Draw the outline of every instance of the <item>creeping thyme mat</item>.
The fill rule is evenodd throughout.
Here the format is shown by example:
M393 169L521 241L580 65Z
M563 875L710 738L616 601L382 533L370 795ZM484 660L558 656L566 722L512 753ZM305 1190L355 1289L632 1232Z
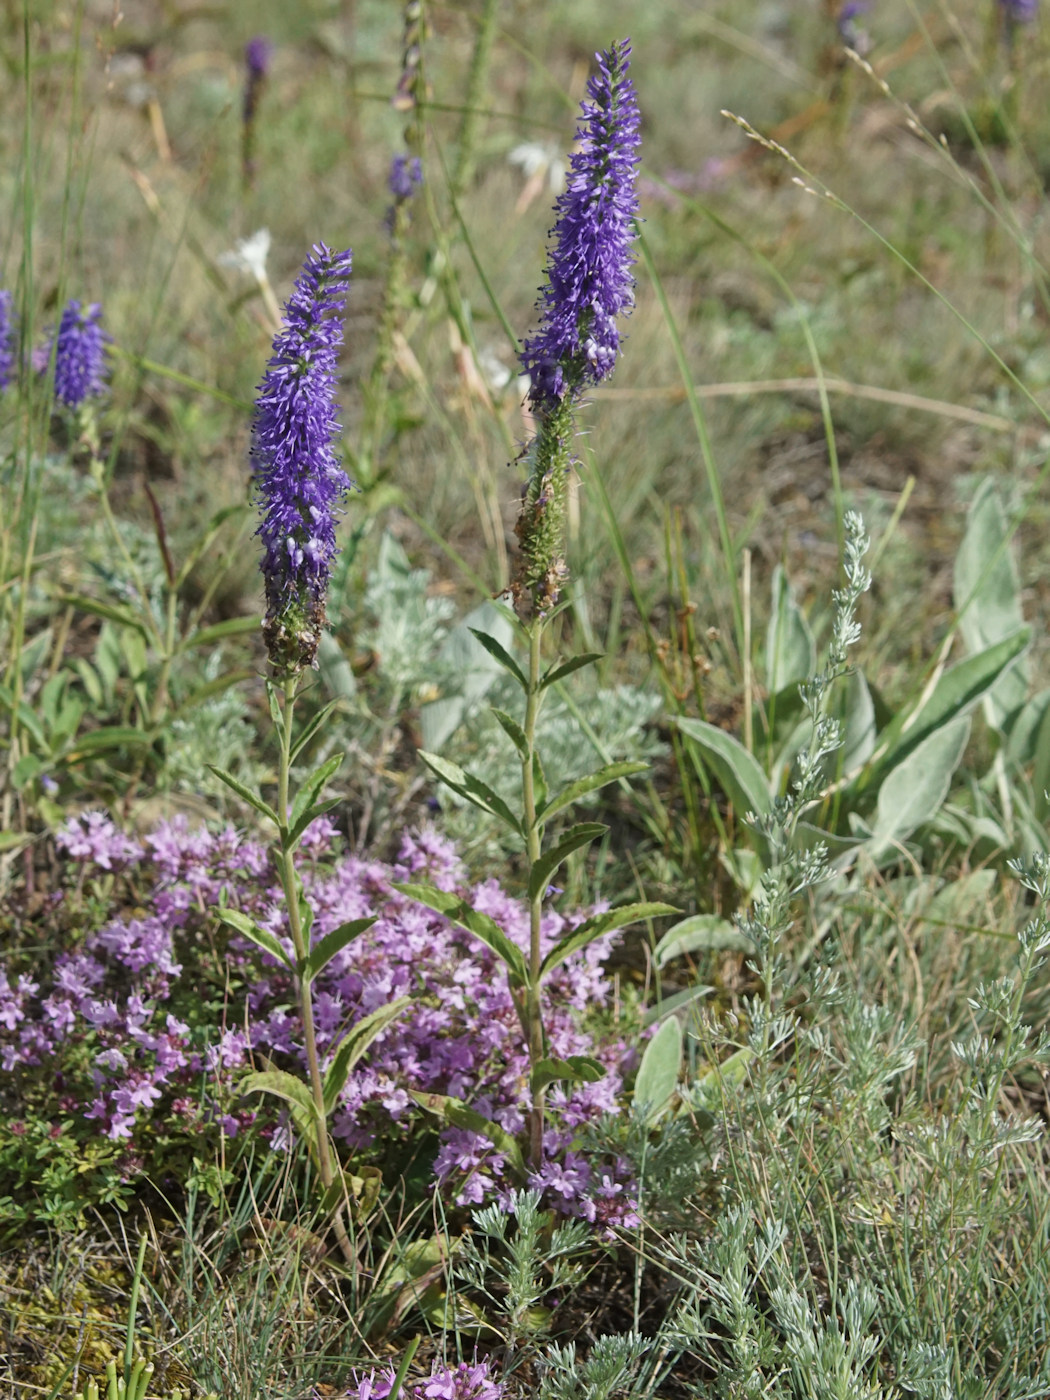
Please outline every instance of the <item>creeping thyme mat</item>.
M97 811L72 820L58 835L71 875L51 906L48 922L63 934L13 960L21 969L0 975L0 1056L7 1104L30 1103L54 1136L91 1151L92 1172L46 1173L40 1185L40 1208L55 1220L109 1194L130 1195L159 1137L211 1140L254 1133L274 1151L287 1151L295 1132L272 1104L238 1094L241 1073L264 1058L297 1067L302 1062L302 1031L286 969L216 919L219 906L249 914L291 951L280 913L280 889L266 849L230 826L216 834L178 818L133 841ZM458 889L520 944L528 940L527 913L492 879L470 888L453 848L432 830L406 835L394 865L339 854L333 826L321 817L303 835L304 885L317 941L346 920L377 912L377 921L329 963L315 985L315 1017L322 1058L329 1065L353 1023L399 995L412 997L408 1010L374 1042L367 1061L347 1081L332 1114L332 1134L360 1161L382 1163L428 1122L420 1103L430 1093L457 1098L513 1136L522 1132L528 1061L520 1025L494 955L462 930L393 889L392 882L425 877L447 891ZM470 1128L443 1126L433 1154L433 1172L452 1205L505 1201L522 1184L537 1188L555 1210L593 1222L598 1230L635 1223L633 1175L625 1162L581 1150L581 1133L597 1116L618 1111L619 1089L638 1058L622 1037L593 1031L596 1016L610 1005L612 987L602 968L613 934L568 958L545 984L549 1049L554 1055L594 1054L607 1072L594 1083L554 1089L543 1164L518 1180L493 1142ZM544 951L573 927L552 908L544 917ZM7 1161L27 1127L16 1117L0 1126ZM177 1191L176 1180L160 1180L156 1186ZM33 1183L30 1157L21 1186Z

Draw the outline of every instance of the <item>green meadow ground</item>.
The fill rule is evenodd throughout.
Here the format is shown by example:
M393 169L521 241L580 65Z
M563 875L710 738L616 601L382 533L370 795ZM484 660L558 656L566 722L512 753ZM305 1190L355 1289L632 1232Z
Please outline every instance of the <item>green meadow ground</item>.
M359 1276L326 1255L304 1158L199 1161L178 1200L155 1188L51 1216L0 1134L0 1391L62 1400L123 1349L137 1240L149 1235L136 1346L158 1364L158 1390L271 1399L343 1393L350 1369L397 1362L416 1335L420 1375L434 1356L489 1355L515 1395L1033 1396L1050 1392L1047 1106L1039 1037L1050 1012L1046 972L1014 936L1041 908L1006 862L1047 849L1050 367L1049 19L1005 40L992 2L884 0L863 16L870 70L846 57L825 4L602 0L423 0L421 105L395 111L405 21L401 6L370 0L301 4L29 3L0 10L0 286L15 290L33 344L70 297L103 304L114 370L101 433L117 530L151 587L164 577L150 493L174 559L184 560L215 512L247 502L250 408L275 329L260 288L224 254L266 227L272 292L282 304L312 243L355 250L340 383L345 460L360 489L348 503L314 705L337 699L332 740L351 756L333 782L349 847L389 860L403 828L434 820L455 839L472 872L520 891L521 863L494 823L468 806L443 803L417 756L452 685L434 638L508 587L527 425L513 342L533 327L554 193L509 158L524 143L563 161L594 52L629 33L643 128L637 303L617 374L589 396L570 531L573 604L552 628L559 651L602 653L551 705L547 767L574 777L581 750L651 764L587 808L610 831L560 875L569 908L642 897L721 919L750 911L769 848L750 834L731 777L687 726L700 719L739 739L780 792L789 791L798 687L828 647L845 512L860 511L873 544L853 661L869 684L873 733L914 765L879 807L881 749L837 770L807 820L862 852L836 881L799 885L757 959L726 935L677 958L654 955L669 919L629 933L614 957L619 1031L638 1040L673 996L686 1033L675 1112L620 1133L643 1182L641 1230L583 1248L578 1275L554 1289L549 1220L527 1250L535 1297L490 1260L485 1285L424 1249L479 1229L408 1171L363 1224ZM251 514L234 508L181 586L179 626L230 627L164 666L152 651L138 666L103 610L130 595L79 443L26 385L0 406L0 817L0 937L15 971L55 929L47 898L68 880L53 834L72 812L101 807L140 834L173 813L249 826L253 814L204 768L213 761L253 787L275 773L258 630L262 598ZM16 688L39 714L48 677L67 674L86 707L78 735L45 751L18 717ZM447 734L448 754L516 792L501 734L479 703ZM396 248L385 226L389 159L407 146L421 155L426 179ZM275 43L254 119L254 181L242 171L243 44L257 33ZM938 680L1030 626L1014 671L984 671L929 720ZM585 1372L597 1338L636 1330L656 1341L618 1377ZM780 620L803 662L774 666L768 636L778 566L794 590ZM900 733L938 734L970 718L954 758L919 763ZM739 1076L709 1074L747 1044L762 987L774 1027ZM881 844L870 835L919 789L919 817ZM84 751L83 735L113 724L150 741ZM579 1358L558 1370L548 1348L573 1342ZM0 1076L4 1120L25 1117ZM729 111L786 152L749 139Z

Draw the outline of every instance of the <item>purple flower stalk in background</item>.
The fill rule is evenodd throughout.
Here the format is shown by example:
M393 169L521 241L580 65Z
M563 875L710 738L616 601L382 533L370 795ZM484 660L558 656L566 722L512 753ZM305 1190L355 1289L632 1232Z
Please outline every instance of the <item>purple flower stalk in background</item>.
M412 157L406 154L398 154L393 159L388 180L388 188L395 200L402 201L410 199L423 182L422 164L419 157Z
M71 410L78 410L88 398L102 395L106 389L105 342L107 337L100 324L102 309L100 304L94 303L83 309L78 300L71 300L63 311L58 330L55 351L54 393L57 399Z
M250 187L254 180L255 171L254 150L255 122L259 96L268 74L273 52L273 43L263 35L256 35L245 45L244 57L247 74L244 93L242 119L242 178L245 186Z
M266 37L258 34L246 43L244 54L245 62L250 80L258 81L267 75L272 57L273 51L273 43Z
M325 601L331 562L336 554L335 524L338 505L353 485L336 458L332 445L339 430L334 399L337 358L343 338L341 320L351 269L351 250L334 254L323 244L317 244L306 261L285 309L284 325L274 339L273 352L257 398L251 452L254 482L263 515L258 533L265 545L261 568L265 578L267 607L264 631L271 661L281 674L293 674L314 663L325 618Z
M1030 24L1035 22L1038 16L1038 0L999 0L999 6L1010 26Z
M575 397L585 385L605 379L613 369L621 340L615 318L633 308L634 292L632 244L637 203L635 188L638 168L639 116L633 83L627 75L631 46L627 39L597 57L600 70L590 78L578 133L579 149L572 155L567 187L556 203L555 245L547 268L547 280L537 304L544 314L540 331L525 341L521 364L532 379L530 398L535 408L547 407L567 394Z
M3 289L0 293L0 392L6 389L14 378L16 359L16 322L13 307L13 294L9 291Z

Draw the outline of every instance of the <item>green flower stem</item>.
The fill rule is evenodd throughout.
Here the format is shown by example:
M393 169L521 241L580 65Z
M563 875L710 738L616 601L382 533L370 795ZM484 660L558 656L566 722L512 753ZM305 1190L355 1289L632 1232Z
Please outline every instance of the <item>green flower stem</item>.
M284 677L284 705L280 730L281 748L279 765L277 813L280 824L280 850L279 873L286 904L297 969L303 967L308 953L300 915L299 884L295 868L293 847L289 838L289 782L296 682L294 674ZM316 1113L317 1157L323 1188L327 1193L336 1178L329 1147L323 1085L317 1048L310 981L296 970L295 979L302 1020L310 1086ZM356 1256L346 1231L340 1206L333 1213L333 1228L343 1256L352 1265L356 1265Z
M537 617L529 625L529 665L524 724L525 752L522 758L523 805L527 843L527 878L531 886L531 872L541 856L542 824L537 821L534 764L536 730L541 698L540 682L542 619ZM544 1039L540 994L541 946L540 942L543 890L535 892L529 902L530 925L529 982L526 991L526 1016L530 1065L533 1069L544 1056ZM542 1161L545 1090L541 1087L532 1089L532 1102L529 1117L529 1145L531 1162L538 1170Z

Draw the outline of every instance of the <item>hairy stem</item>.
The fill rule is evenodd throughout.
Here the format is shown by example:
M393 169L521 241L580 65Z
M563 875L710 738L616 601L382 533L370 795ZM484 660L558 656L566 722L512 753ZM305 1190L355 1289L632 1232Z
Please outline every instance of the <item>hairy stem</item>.
M542 843L542 823L537 821L534 760L536 730L541 698L540 683L540 664L543 621L537 617L529 625L529 666L525 716L523 730L526 742L522 763L523 805L527 843L527 878L531 886L532 871L540 858ZM544 1037L540 999L541 927L543 891L538 889L531 897L529 903L530 924L529 979L526 991L526 1015L530 1068L534 1069L544 1055ZM529 1119L529 1146L531 1163L538 1169L542 1161L545 1092L543 1088L533 1088Z
M302 966L308 953L300 914L299 887L289 834L289 780L296 681L293 675L284 680L284 703L280 736L281 748L279 767L277 814L281 825L279 873L288 913L289 926L294 948L297 968ZM335 1178L328 1141L327 1120L313 1014L310 981L296 971L295 978L300 1007L309 1078L316 1116L317 1159L323 1187L327 1193ZM356 1265L356 1257L343 1220L341 1206L333 1212L333 1226L340 1249L349 1264Z

